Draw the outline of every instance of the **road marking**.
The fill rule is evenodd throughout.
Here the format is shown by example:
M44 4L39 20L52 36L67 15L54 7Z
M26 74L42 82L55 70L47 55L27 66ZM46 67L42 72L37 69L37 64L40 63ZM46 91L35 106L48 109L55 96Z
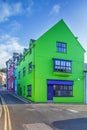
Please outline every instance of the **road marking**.
M10 115L7 105L6 106L8 117L9 129L10 130L12 130L11 123Z
M0 96L4 110L5 115L4 124L4 130L12 130L11 122L9 110L5 102L3 97L0 95Z
M69 111L74 113L78 113L78 111L71 109L66 109Z
M35 123L33 124L24 124L23 126L25 130L27 129L28 130L53 130L50 126L44 123Z
M2 106L0 104L0 119L2 115Z
M7 128L7 115L5 105L3 105L4 110L5 114L4 126L4 130L8 129Z

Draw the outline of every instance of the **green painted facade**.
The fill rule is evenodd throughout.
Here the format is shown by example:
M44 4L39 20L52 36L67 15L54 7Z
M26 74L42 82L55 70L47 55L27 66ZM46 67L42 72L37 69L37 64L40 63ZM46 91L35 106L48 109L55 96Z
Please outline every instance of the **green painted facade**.
M33 43L31 39L30 42L29 49L25 54L18 64L18 72L20 72L20 78L18 78L18 94L20 94L24 97L32 101L37 102L48 102L48 89L47 80L56 80L73 81L73 85L72 96L68 97L67 96L63 96L57 97L53 96L53 102L70 103L84 103L84 52L85 52L83 48L80 44L77 39L70 30L67 26L63 20L62 20L60 21L50 29L34 42ZM59 59L68 60L72 61L72 69L71 73L59 72L55 72L54 69L54 65L53 60L54 58ZM57 40L59 42L66 43L66 53L58 52L57 53L56 44ZM28 85L31 85L31 96L28 96ZM23 76L23 70L24 66L26 69L26 74L27 75ZM32 71L29 71L29 65L32 61Z

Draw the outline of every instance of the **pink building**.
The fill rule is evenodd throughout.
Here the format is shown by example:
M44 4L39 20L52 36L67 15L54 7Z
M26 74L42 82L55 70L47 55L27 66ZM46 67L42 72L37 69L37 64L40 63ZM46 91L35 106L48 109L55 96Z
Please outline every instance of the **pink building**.
M15 72L16 70L16 65L19 59L19 54L15 52L13 53L13 57L6 62L6 72L7 70L6 75L7 75L6 86L9 91L13 92L17 91L16 88L17 90L17 85L16 76L17 76Z
M9 59L7 62L8 66L7 75L7 89L12 92L14 91L14 73L13 75L14 69L14 65L12 59Z

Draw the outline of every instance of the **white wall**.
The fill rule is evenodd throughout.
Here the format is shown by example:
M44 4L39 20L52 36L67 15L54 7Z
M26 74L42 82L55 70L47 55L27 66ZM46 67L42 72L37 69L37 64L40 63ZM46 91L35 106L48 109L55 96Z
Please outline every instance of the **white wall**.
M87 72L85 72L85 90L84 88L85 94L85 102L87 105Z

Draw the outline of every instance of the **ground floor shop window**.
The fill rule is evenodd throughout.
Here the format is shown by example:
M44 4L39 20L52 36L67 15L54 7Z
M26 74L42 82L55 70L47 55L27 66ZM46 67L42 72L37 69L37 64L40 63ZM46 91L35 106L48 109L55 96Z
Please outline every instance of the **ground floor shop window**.
M31 95L32 90L32 86L30 85L28 85L28 96L31 97L32 93Z
M73 86L71 85L53 85L53 90L55 98L56 97L66 97L73 96Z

